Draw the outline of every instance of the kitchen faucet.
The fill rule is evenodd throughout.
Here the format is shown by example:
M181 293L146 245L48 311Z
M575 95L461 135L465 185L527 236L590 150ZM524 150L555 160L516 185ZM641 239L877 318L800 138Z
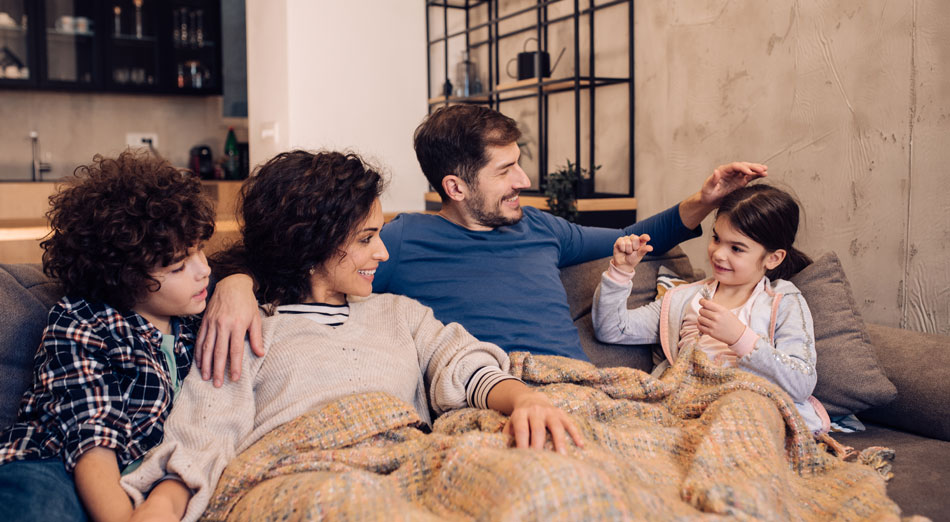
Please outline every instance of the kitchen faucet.
M29 136L32 144L32 175L31 177L32 181L42 181L42 176L44 172L51 172L51 167L49 163L44 163L40 161L39 145L38 140L38 131L31 131Z

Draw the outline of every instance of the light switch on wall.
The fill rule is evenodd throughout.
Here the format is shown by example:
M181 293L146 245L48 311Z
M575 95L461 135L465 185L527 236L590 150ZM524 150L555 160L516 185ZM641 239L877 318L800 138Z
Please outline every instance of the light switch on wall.
M157 133L126 133L126 146L133 148L141 148L143 147L148 148L149 142L153 148L158 149L159 146Z
M279 139L279 126L278 122L264 122L261 124L260 137L263 141L270 141L274 143L278 143Z

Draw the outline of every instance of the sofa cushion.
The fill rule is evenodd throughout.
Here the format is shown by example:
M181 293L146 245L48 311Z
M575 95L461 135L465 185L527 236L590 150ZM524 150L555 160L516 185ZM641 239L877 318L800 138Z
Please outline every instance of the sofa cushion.
M950 442L932 439L878 425L868 424L866 431L851 433L834 433L833 437L841 443L853 447L859 451L872 446L882 446L894 450L896 456L892 463L893 478L887 483L887 495L901 507L903 516L920 515L928 517L935 521L946 520L950 511L950 496L946 495L947 486L950 482Z
M0 420L0 427L5 427L14 421L22 393L28 388L32 380L32 361L46 324L48 311L62 295L59 287L48 280L38 265L14 264L0 264L0 346Z
M897 399L889 404L866 410L860 414L861 419L883 424L950 442L950 384L947 377L947 370L950 366L950 336L919 332L869 323L868 331L878 358L898 391Z
M816 342L818 380L814 393L832 416L846 415L889 403L896 397L897 391L894 385L887 377L878 361L863 321L855 305L852 290L836 254L828 253L819 257L811 264L790 279L802 292L813 317Z

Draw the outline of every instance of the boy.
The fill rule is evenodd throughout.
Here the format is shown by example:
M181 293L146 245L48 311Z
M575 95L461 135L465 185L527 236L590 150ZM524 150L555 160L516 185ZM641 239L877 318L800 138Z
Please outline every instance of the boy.
M132 470L147 451L162 441L164 423L180 384L191 366L198 314L204 310L210 271L200 245L212 235L214 213L196 178L155 157L128 151L113 159L95 156L91 165L79 167L63 189L51 198L51 236L42 243L44 272L61 284L65 295L52 309L34 363L34 385L23 395L16 423L0 432L0 520L128 520L133 506L119 484L120 473Z

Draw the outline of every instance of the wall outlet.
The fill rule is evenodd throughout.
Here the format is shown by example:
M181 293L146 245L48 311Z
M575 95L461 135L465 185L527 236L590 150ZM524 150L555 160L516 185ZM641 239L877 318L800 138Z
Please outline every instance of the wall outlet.
M153 148L157 149L159 148L158 137L157 133L126 133L126 145L134 149L141 148L148 148L150 143Z

